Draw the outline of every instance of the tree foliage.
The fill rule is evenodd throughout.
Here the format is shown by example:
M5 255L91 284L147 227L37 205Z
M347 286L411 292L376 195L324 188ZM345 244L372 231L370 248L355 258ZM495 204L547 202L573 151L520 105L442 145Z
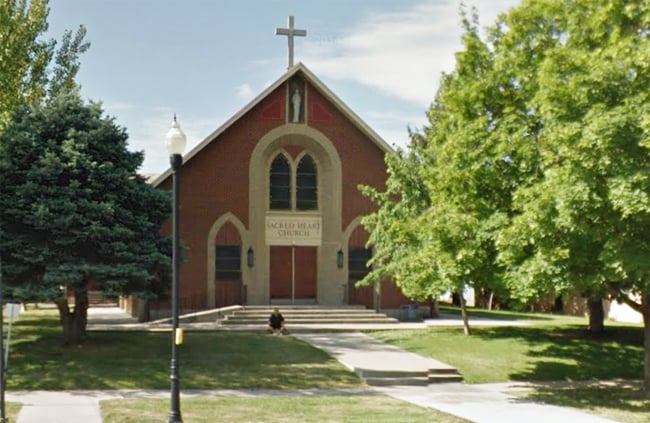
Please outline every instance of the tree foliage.
M74 91L61 94L41 104L20 110L0 136L0 235L4 280L12 290L13 296L21 299L53 301L59 305L66 334L71 342L83 341L87 300L87 286L91 284L108 295L151 292L156 289L154 275L167 275L169 268L169 244L160 235L160 227L170 213L170 202L167 194L155 189L136 173L143 160L143 153L127 151L127 133L109 118L102 116L102 110L99 104L85 104ZM69 311L65 289L73 291L76 298L75 310Z
M0 131L10 119L15 110L23 103L34 104L49 95L54 95L59 91L72 88L75 84L74 79L79 69L78 56L90 46L84 39L87 30L81 25L76 32L65 31L59 49L55 40L43 40L42 37L48 29L48 0L0 0L0 64Z
M397 224L389 219L373 228L384 233L381 249L390 251L390 245L412 241L413 262L429 263L430 269L409 265L409 258L403 258L390 272L403 280L439 287L449 282L494 283L502 280L511 295L525 301L550 293L577 292L591 298L590 304L600 304L600 299L609 296L627 302L643 313L646 326L646 345L650 345L650 168L650 101L650 3L643 0L528 0L500 17L482 38L475 18L463 14L464 48L457 54L455 71L443 76L441 87L429 112L429 124L411 149L418 152L414 170L426 188L429 208L398 223L399 227L413 228L414 239L392 237L388 229ZM396 202L409 201L410 190L394 191ZM646 386L650 390L650 346L646 350ZM387 213L388 203L379 203L378 215ZM636 293L641 301L633 302L627 294Z

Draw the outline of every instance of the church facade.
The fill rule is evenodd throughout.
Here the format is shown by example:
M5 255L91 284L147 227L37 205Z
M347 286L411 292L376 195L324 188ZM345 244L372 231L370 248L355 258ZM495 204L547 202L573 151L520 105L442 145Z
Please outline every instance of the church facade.
M334 305L360 304L370 308L385 310L396 309L407 301L390 280L374 287L356 288L354 283L367 274L366 262L372 253L366 246L368 235L361 224L361 218L373 210L375 206L359 192L359 185L369 185L383 190L387 176L384 156L393 150L305 66L300 63L291 67L267 89L185 156L180 175L180 237L184 247L180 278L180 306L183 312L202 310L231 305L307 304ZM152 182L159 189L171 190L172 174L169 170Z

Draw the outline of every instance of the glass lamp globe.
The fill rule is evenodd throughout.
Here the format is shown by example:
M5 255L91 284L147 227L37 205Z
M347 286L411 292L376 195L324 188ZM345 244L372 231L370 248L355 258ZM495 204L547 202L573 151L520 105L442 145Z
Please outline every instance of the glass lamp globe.
M165 143L168 152L170 156L177 155L182 155L185 149L186 145L186 136L181 129L175 115L172 123L171 127L166 136Z

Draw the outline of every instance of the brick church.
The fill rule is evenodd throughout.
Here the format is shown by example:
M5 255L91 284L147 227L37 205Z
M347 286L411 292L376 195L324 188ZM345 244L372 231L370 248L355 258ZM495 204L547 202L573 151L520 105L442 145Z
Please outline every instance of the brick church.
M386 281L381 286L357 288L353 284L368 272L366 262L372 252L366 248L368 235L361 224L361 217L374 210L374 205L359 192L358 185L369 185L383 190L387 176L384 156L393 150L303 64L292 65L292 39L290 35L290 66L284 74L238 113L211 134L184 157L180 181L180 238L184 246L180 277L180 305L182 313L231 305L312 304L336 306L358 304L385 311L397 309L408 302L392 282ZM159 189L171 190L173 173L169 170L151 182Z

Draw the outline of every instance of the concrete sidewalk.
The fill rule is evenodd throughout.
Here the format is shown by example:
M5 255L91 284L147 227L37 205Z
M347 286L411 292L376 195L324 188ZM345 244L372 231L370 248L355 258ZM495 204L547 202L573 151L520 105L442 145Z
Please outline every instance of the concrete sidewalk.
M375 390L392 397L424 407L434 409L463 418L476 423L521 423L522 421L535 422L570 423L616 423L615 421L607 419L573 409L538 403L508 394L511 388L515 388L516 384L491 385L469 385L457 383L434 384L424 387L411 386L395 387L377 387Z
M351 390L301 390L297 391L227 390L214 391L182 390L182 399L198 396L235 396L242 397L271 396L307 396L311 397L319 395L360 395L377 392L427 408L432 408L479 423L512 423L546 421L554 423L613 423L613 421L601 418L571 409L552 406L522 400L505 393L521 384L499 384L477 385L451 384L432 384L425 387L403 386L385 387ZM15 423L102 423L99 410L99 402L103 400L133 398L169 398L169 392L161 390L118 390L114 391L75 391L57 392L43 391L21 392L7 392L6 401L24 403Z
M375 387L375 391L424 407L436 409L478 423L519 423L523 420L536 421L537 417L544 421L556 423L613 423L613 421L572 409L542 404L516 397L507 393L515 384L470 385L459 383L439 383L426 386L397 386ZM392 346L360 333L319 333L317 334L296 334L295 336L316 347L324 350L350 369L366 368L380 369L386 372L448 365Z
M426 386L388 386L363 389L357 392L377 392L424 407L435 409L479 423L519 423L523 420L536 421L550 421L554 423L612 423L612 421L570 409L537 403L516 397L508 393L516 384L469 385L460 383L439 383ZM382 372L388 374L395 372L426 371L437 368L444 371L450 367L444 363L409 352L379 341L359 332L339 332L294 333L294 336L326 352L354 371ZM6 400L25 404L18 416L17 423L102 423L98 405L101 400L140 397L169 398L169 391L125 391L7 392ZM201 396L311 395L350 395L351 391L321 391L317 390L291 391L196 391L182 390L182 397ZM115 309L97 309L88 314L93 323L115 328L125 324L133 324L132 319ZM422 328L431 325L419 323ZM219 330L213 326L212 330Z
M28 392L6 392L6 402L19 402L24 404L17 417L17 423L35 423L39 422L56 423L102 423L99 407L99 400L112 398L99 391L32 391Z
M23 406L17 417L16 423L102 423L99 404L101 401L115 399L149 398L170 399L170 392L166 390L80 390L78 391L27 391L7 392L5 401L22 403ZM307 390L185 390L181 391L182 400L193 397L241 397L252 398L260 396L286 396L297 397L302 396L311 397L319 395L362 395L374 394L373 390L365 389L333 390L305 389ZM169 414L164 414L165 419Z

